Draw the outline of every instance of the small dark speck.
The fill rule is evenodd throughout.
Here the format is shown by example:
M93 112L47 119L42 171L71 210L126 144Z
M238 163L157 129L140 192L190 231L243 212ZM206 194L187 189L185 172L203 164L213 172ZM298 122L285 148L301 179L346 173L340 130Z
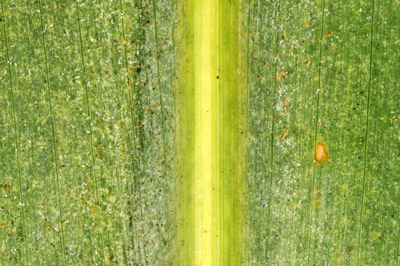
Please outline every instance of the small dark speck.
M62 167L65 167L65 165L62 165Z
M219 79L219 76L215 77L218 79Z

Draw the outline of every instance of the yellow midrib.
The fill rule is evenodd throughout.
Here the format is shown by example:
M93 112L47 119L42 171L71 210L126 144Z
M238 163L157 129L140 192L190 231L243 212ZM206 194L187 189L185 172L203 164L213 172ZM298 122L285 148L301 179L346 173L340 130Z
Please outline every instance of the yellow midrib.
M215 227L213 225L212 187L213 179L212 169L213 159L212 141L213 137L213 114L212 105L213 91L212 72L212 63L211 61L213 50L211 39L215 37L212 28L212 8L215 2L211 0L201 0L195 2L194 44L195 82L195 161L196 161L194 186L195 198L195 265L213 265L213 236Z
M180 1L178 47L179 80L177 78L177 133L176 137L177 163L177 234L175 243L177 250L176 259L177 265L240 265L245 261L244 202L244 176L246 148L245 143L245 111L246 95L244 54L241 50L243 39L242 25L244 13L240 0L229 2L206 0Z

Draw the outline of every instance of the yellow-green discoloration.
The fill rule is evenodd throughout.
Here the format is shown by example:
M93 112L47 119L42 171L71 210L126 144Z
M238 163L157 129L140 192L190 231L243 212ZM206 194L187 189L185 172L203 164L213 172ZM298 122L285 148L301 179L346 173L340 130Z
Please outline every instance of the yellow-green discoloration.
M180 53L179 79L177 89L179 99L177 123L178 127L177 142L179 161L177 188L182 198L178 198L178 236L176 242L178 254L177 263L181 265L238 265L245 261L244 206L244 182L246 154L245 143L246 130L245 115L246 106L245 67L245 37L243 29L244 20L242 2L236 1L228 5L222 1L201 0L201 1L180 3Z

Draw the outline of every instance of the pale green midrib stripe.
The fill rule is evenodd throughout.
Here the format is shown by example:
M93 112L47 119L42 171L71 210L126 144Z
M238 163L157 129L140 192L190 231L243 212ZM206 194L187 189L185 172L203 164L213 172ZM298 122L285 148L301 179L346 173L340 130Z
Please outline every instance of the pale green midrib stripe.
M11 92L12 101L13 119L13 124L14 124L13 128L15 135L14 143L17 161L18 181L19 184L20 202L25 205L25 203L23 200L23 196L22 185L20 165L19 158L18 133L16 124L17 122L15 107L14 92L14 88L11 69L11 65L9 54L9 45L8 36L4 26L3 26L6 45L6 56L9 73ZM30 259L26 240L25 219L24 206L20 206L20 212L22 216L22 229L24 233L24 243L26 255L26 261L29 266ZM5 20L4 9L4 4L1 0L2 12L2 16Z
M188 167L194 167L193 156L193 151L195 143L193 130L194 124L194 119L189 119L189 114L193 114L194 95L187 92L193 88L194 76L193 50L194 46L192 41L194 37L193 32L194 25L192 17L194 16L194 3L191 1L178 3L182 10L178 13L180 21L177 42L178 40L178 49L177 54L179 58L180 66L178 72L179 80L178 78L177 94L178 98L176 122L177 128L176 142L177 154L177 181L176 185L178 225L177 228L177 241L175 242L177 257L177 265L188 265L194 258L193 244L194 240L194 232L192 224L194 223L194 215L193 208L189 208L193 200L193 190L190 179L193 178L193 172L188 171ZM186 154L182 152L186 149L191 151Z
M60 214L60 220L61 242L61 247L62 257L64 265L67 265L66 261L65 250L64 230L63 227L63 209L60 190L57 158L58 158L55 135L54 124L52 112L51 90L50 86L46 85L50 83L49 78L48 63L47 56L47 52L45 40L44 35L45 30L44 29L42 14L43 13L41 0L39 0L40 12L40 18L42 33L41 32L42 38L44 55L45 59L46 75L45 89L48 91L49 111L50 120L52 137L52 154L53 160L55 164L55 170L57 189L58 198L58 202ZM45 204L45 209L46 208L47 204ZM45 189L46 193L47 191L46 187ZM46 178L45 183L46 185ZM43 231L46 232L46 230Z
M96 196L98 206L97 210L98 216L98 224L100 231L100 243L101 247L100 247L102 254L103 258L101 262L103 266L105 262L105 256L103 242L103 236L101 220L101 209L100 207L101 203L99 195L98 184L98 179L94 170L95 162L93 147L93 134L91 124L92 116L90 108L89 96L88 92L86 76L86 70L84 57L83 52L83 46L81 30L78 1L77 0L76 5L78 21L78 27L80 46L80 51L82 63L83 76L84 82L83 80L85 91L87 112L89 116L88 122L90 134L91 148L91 161L92 159L91 172L95 180L95 184Z
M372 5L371 26L370 49L369 75L368 86L367 106L366 123L364 152L363 172L362 183L361 202L360 211L359 232L358 237L358 253L357 264L359 263L361 254L361 236L363 228L362 222L363 212L364 201L365 187L365 182L367 166L367 161L368 139L369 125L370 101L371 82L372 76L373 49L374 20L375 2L376 0L372 0Z
M241 26L244 21L242 11L244 2L235 1L231 4L227 5L221 0L218 10L220 12L218 24L219 38L221 45L217 51L219 60L218 66L221 71L219 89L219 114L220 120L218 121L219 135L218 151L220 168L224 173L220 172L217 177L221 186L220 193L218 197L221 201L218 219L221 225L220 232L222 239L221 245L219 249L220 255L219 265L238 265L245 261L244 249L245 243L245 231L243 201L242 193L244 189L244 173L246 165L246 159L242 159L241 155L247 153L244 151L245 143L245 135L242 135L239 130L246 126L245 115L246 91L247 93L245 78L246 54L245 44L247 39L239 37L244 33Z
M249 76L250 70L252 67L251 60L249 60L250 56L250 28L251 30L250 23L250 0L248 1L247 12L248 12L247 17L247 34L246 61L246 66L247 64L246 73L246 96L247 94L246 105L247 110L246 114L247 118L250 118L250 101L249 103L251 89L250 88L250 80ZM246 143L249 139L250 133L250 122L248 122L246 126L245 133L247 134L245 135ZM246 153L246 165L249 166L249 154L247 150ZM248 213L250 217L248 220L250 221L249 225L253 223L252 215L250 212ZM245 229L248 233L250 231L249 228L250 226L245 223L246 225ZM248 188L249 187L249 183L247 177L246 179L245 184ZM247 260L244 264L245 265L249 265ZM248 247L246 245L245 249L246 251ZM247 245L250 243L246 243Z

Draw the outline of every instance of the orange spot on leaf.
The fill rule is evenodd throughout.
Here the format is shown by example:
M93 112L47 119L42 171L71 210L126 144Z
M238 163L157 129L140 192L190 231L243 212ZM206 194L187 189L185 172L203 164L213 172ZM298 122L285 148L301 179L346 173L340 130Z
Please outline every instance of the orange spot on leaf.
M315 161L319 163L326 161L328 157L328 154L327 149L325 145L321 143L318 143L316 148L315 155Z

